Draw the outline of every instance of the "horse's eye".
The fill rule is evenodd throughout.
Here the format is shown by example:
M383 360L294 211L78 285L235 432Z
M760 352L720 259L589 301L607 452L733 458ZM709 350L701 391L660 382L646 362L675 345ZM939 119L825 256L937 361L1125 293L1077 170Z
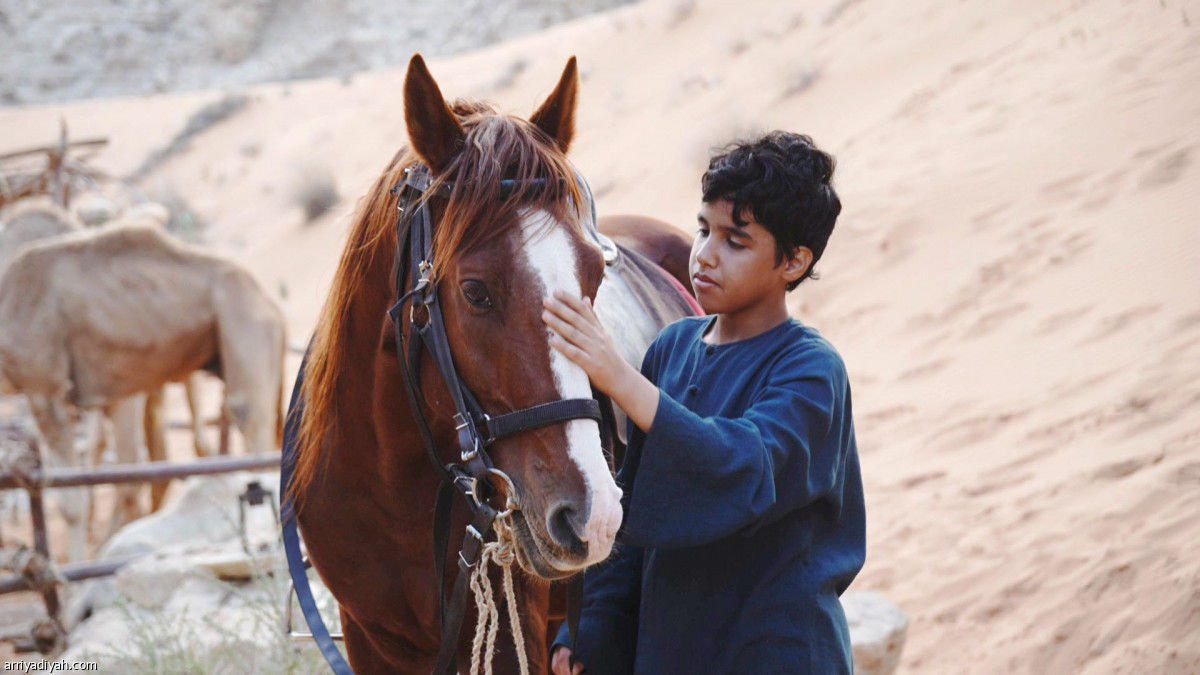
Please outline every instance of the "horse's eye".
M474 306L481 309L491 309L493 306L493 302L487 287L484 283L476 280L466 280L461 285L462 293L467 300Z

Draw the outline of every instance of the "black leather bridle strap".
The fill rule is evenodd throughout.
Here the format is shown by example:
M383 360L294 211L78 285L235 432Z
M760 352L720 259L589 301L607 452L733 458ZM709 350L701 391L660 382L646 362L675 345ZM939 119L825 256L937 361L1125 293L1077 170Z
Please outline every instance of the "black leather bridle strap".
M473 569L478 565L484 542L491 533L493 523L497 515L496 511L485 503L481 503L473 521L467 528L458 558L459 571L448 604L449 610L442 622L442 638L434 675L451 675L456 672L454 658L466 611L469 582Z
M577 644L579 632L579 625L583 606L584 574L581 572L571 577L567 584L567 614L568 636L570 642L571 656L569 661L572 671L579 658L577 652Z
M592 419L600 423L603 418L599 403L592 399L567 399L542 404L496 417L487 417L482 421L489 441L536 428L576 419Z

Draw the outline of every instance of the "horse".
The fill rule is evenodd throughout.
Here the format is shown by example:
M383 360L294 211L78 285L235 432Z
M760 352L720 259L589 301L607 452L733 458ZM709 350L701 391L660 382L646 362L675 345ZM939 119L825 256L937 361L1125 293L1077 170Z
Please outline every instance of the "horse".
M558 289L592 300L618 342L634 342L625 358L638 364L650 339L664 323L691 313L685 300L659 313L634 296L638 285L611 278L601 247L589 236L591 193L565 158L574 134L578 73L572 56L553 91L529 119L501 113L488 103L460 99L448 104L419 54L410 61L404 83L405 122L411 144L397 152L359 203L296 387L288 423L295 432L294 464L286 490L313 567L337 600L346 653L355 672L431 672L446 639L459 672L468 672L473 631L443 636L438 605L459 579L449 573L439 586L436 559L449 551L432 551L434 508L443 470L429 461L420 426L424 423L439 466L459 459L461 433L472 423L456 421L455 397L428 347L410 367L400 348L431 321L426 306L399 302L418 292L431 294L440 305L453 370L491 420L542 405L592 398L587 374L550 347L541 300ZM548 638L562 617L551 609L552 584L608 557L621 520L620 492L602 448L602 427L594 418L562 419L496 439L487 446L510 517L516 550L515 595L531 673L548 669ZM415 208L426 208L432 231L432 260L407 261L400 226ZM473 515L462 499L450 511L451 531L465 531ZM503 649L492 664L496 673L518 672L518 655ZM405 196L415 173L429 176L419 197ZM675 285L660 269L657 273L668 305ZM464 626L474 626L475 608L467 606ZM623 249L625 257L645 261L635 250ZM506 617L507 602L500 598L500 617Z

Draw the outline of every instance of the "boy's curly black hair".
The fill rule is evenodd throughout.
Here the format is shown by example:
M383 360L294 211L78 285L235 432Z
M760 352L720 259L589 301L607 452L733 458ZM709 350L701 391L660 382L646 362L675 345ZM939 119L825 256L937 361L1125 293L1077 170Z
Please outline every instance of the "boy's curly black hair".
M812 264L802 277L789 284L787 290L792 290L808 277L816 278L813 268L822 255L841 209L841 202L830 183L835 167L835 158L817 148L809 136L774 130L758 140L732 143L711 159L708 169L702 178L703 202L723 200L731 201L734 223L743 228L751 218L773 234L776 244L776 265L780 264L800 246L807 247L813 254Z

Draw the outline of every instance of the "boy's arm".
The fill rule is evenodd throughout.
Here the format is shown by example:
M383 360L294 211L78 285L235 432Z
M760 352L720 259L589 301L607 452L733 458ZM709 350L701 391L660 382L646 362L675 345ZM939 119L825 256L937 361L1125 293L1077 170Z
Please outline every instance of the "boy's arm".
M803 507L827 497L839 508L846 456L855 443L842 378L827 372L841 366L784 359L741 417L701 417L667 395L661 394L653 425L647 433L641 454L638 479L630 491L630 504L624 530L627 541L658 548L699 546L757 526L770 510L778 513Z
M585 572L584 591L584 605L581 612L575 656L585 667L587 672L597 675L608 673L628 673L633 671L637 635L643 553L641 548L618 542L614 547L613 554L604 562L590 568ZM551 656L559 646L571 647L567 626L564 621L551 648Z
M771 376L740 418L701 417L656 388L650 381L623 363L587 302L556 293L555 299L547 302L546 322L557 334L551 343L587 371L594 384L626 409L632 421L646 433L636 482L629 485L630 505L623 530L628 542L655 548L694 546L714 541L754 525L773 507L799 508L827 495L835 498L844 473L844 460L854 443L846 377L839 359L824 352L786 354L774 367Z

